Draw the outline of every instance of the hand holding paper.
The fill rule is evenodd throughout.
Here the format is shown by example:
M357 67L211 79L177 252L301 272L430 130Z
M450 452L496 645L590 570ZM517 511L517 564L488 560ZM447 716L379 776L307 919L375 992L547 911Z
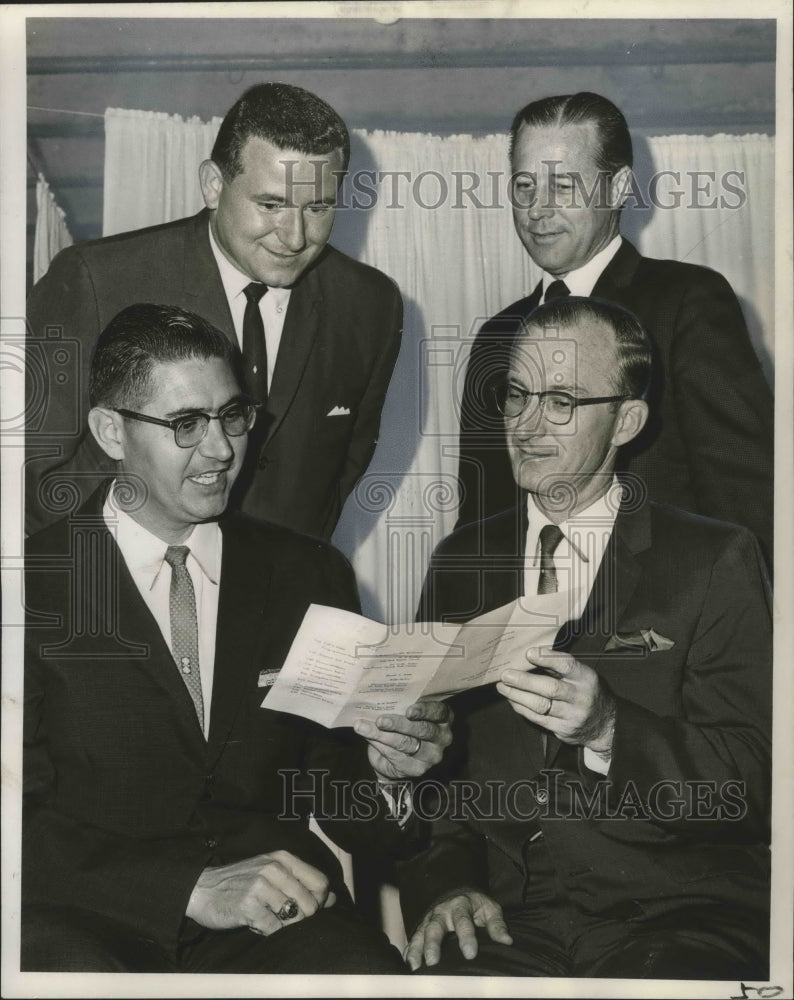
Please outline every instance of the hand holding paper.
M369 761L379 777L387 781L419 777L442 759L444 750L452 742L451 723L454 717L451 708L442 701L428 700L409 705L404 715L391 714L380 716L374 721L359 718L354 725L355 731L369 742Z
M577 592L563 592L522 598L460 626L435 623L411 623L387 626L348 612L319 605L309 607L285 662L262 705L268 709L301 715L327 727L353 726L360 718L371 722L388 715L405 717L408 708L423 699L442 699L461 691L498 681L503 671L511 667L526 669L525 652L530 647L551 646L560 627L570 618L569 609L576 606ZM389 748L409 757L405 736L422 735L404 727L398 741L390 737Z

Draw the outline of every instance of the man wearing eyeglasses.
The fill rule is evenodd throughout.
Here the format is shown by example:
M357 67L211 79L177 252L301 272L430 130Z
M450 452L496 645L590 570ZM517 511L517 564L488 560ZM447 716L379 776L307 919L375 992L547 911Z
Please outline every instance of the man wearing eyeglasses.
M428 782L416 798L434 825L429 847L403 867L400 881L411 968L435 974L766 980L768 976L771 683L771 617L767 578L758 545L748 530L646 501L642 482L629 474L614 477L618 453L641 432L649 413L645 397L651 366L650 342L635 317L612 303L572 296L542 306L524 318L503 383L497 390L513 475L527 497L520 506L459 529L441 543L431 562L419 609L419 620L462 622L520 599L527 614L545 618L554 599L560 627L553 649L534 647L528 626L526 659L511 664L494 687L474 689L453 699L457 729L446 784Z
M353 851L401 853L410 849L416 832L409 812L392 819L387 805L400 806L404 782L437 763L449 738L448 709L436 701L356 726L367 742L349 730L328 732L303 719L260 707L311 602L359 610L355 579L344 558L324 542L235 514L223 516L258 410L241 390L241 357L232 342L202 318L173 307L141 304L124 309L104 330L91 363L89 431L117 472L76 512L28 539L26 562L22 966L25 971L67 971L353 973L402 971L398 953L354 912L337 859L307 827L312 812L335 842Z
M519 240L542 275L532 294L508 306L482 326L472 346L461 400L459 477L461 496L458 525L470 522L512 506L518 500L499 416L487 388L492 374L504 368L524 314L560 295L592 296L618 303L641 319L654 345L656 364L649 395L654 411L642 432L621 454L621 465L642 478L652 499L750 528L757 536L771 565L773 537L773 397L753 349L737 298L722 275L693 263L643 257L620 233L621 212L630 188L633 157L631 136L624 116L610 100L587 92L542 98L525 106L515 116L510 133L513 220Z

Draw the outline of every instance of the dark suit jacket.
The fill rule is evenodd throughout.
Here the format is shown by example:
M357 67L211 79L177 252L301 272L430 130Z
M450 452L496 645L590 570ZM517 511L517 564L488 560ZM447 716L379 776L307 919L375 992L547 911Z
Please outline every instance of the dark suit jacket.
M624 469L643 478L649 499L748 527L758 536L768 560L772 557L773 513L773 400L748 335L739 304L727 281L718 273L697 265L641 257L626 240L594 286L593 296L617 303L637 315L654 343L657 364L650 398L651 420L640 438L624 453ZM517 501L516 487L505 447L502 420L489 398L487 382L506 367L519 322L540 302L541 285L528 297L513 304L483 325L472 346L462 398L459 475L462 493L458 525L468 523L513 506Z
M403 306L396 286L385 275L328 247L292 290L266 413L259 416L267 428L264 446L249 456L242 509L257 517L323 537L330 537L347 495L369 464L378 436L381 409L399 348ZM196 216L160 226L80 244L62 251L30 294L28 306L29 344L28 378L27 497L28 532L39 529L88 496L113 469L85 427L88 408L88 373L92 350L100 332L121 309L136 302L176 305L201 315L234 339L231 315L209 241L207 211ZM336 406L350 409L350 415L326 416Z
M310 602L359 609L352 569L337 551L315 539L235 515L222 520L223 548L209 740L204 739L188 692L159 631L101 517L101 498L96 495L73 518L61 520L28 540L26 571L27 618L24 722L23 903L80 906L128 925L169 949L177 946L190 893L205 865L219 865L283 848L325 872L341 899L346 896L338 860L308 828L308 812L327 814L326 832L349 851L402 851L412 833L385 819L363 741L350 730L328 731L301 718L260 708L267 689L258 686L260 671L279 669ZM364 820L352 821L350 804L340 807L328 785L329 776L342 781L365 780L360 796Z
M440 895L465 885L488 891L504 906L521 906L528 872L525 850L530 837L542 830L556 871L573 904L584 914L643 919L692 903L734 903L762 913L768 906L768 863L771 709L771 619L766 575L756 543L748 531L650 503L621 510L583 617L560 630L558 645L595 669L617 698L616 728L608 781L600 787L608 803L588 817L586 805L576 804L568 779L578 777L585 794L594 794L599 776L583 767L581 748L572 752L550 736L545 756L540 729L515 713L493 687L476 689L455 700L458 760L450 776L474 781L483 790L488 781L503 780L502 807L494 810L485 791L477 803L482 813L438 820L430 848L409 863L400 880L408 930ZM509 602L521 593L526 516L518 508L462 528L442 542L432 560L418 615L425 620L464 620ZM673 648L651 652L640 644L610 653L611 638L619 633L625 639L649 628L674 642Z

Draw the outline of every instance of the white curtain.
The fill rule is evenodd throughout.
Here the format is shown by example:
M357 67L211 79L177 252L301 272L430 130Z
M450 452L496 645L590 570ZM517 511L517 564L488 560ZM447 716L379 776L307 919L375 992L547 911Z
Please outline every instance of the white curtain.
M203 205L197 179L198 164L209 156L221 119L217 117L206 123L195 117L188 119L166 113L108 108L105 115L105 145L103 235L111 235L195 214Z
M39 173L36 188L37 212L34 236L33 269L33 280L34 284L47 271L51 261L60 250L74 243L68 228L64 211L58 205L43 175Z
M389 274L401 288L406 306L403 346L384 409L379 445L371 466L347 504L333 540L354 561L366 613L386 621L411 620L431 549L455 525L457 498L455 488L458 398L471 340L482 320L531 290L539 276L514 234L507 191L506 136L451 136L355 131L351 173L347 178L333 236L335 246ZM637 138L637 186L624 212L623 229L644 254L704 264L724 273L740 297L756 348L770 377L772 370L774 293L774 142L767 136L676 136ZM202 206L196 175L199 162L208 156L219 119L206 124L161 114L111 110L106 114L105 235L180 217ZM658 207L648 208L651 177L669 169L679 176L663 175L657 187Z

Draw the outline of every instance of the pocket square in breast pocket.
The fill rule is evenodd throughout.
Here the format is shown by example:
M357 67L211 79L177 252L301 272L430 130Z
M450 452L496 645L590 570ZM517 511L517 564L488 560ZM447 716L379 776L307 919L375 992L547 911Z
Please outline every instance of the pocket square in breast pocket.
M674 647L674 641L658 633L652 628L644 628L635 632L615 633L608 641L604 651L626 651L630 650L651 652L668 650Z
M349 408L336 405L329 411L327 415L328 417L339 416L348 416L352 413Z

